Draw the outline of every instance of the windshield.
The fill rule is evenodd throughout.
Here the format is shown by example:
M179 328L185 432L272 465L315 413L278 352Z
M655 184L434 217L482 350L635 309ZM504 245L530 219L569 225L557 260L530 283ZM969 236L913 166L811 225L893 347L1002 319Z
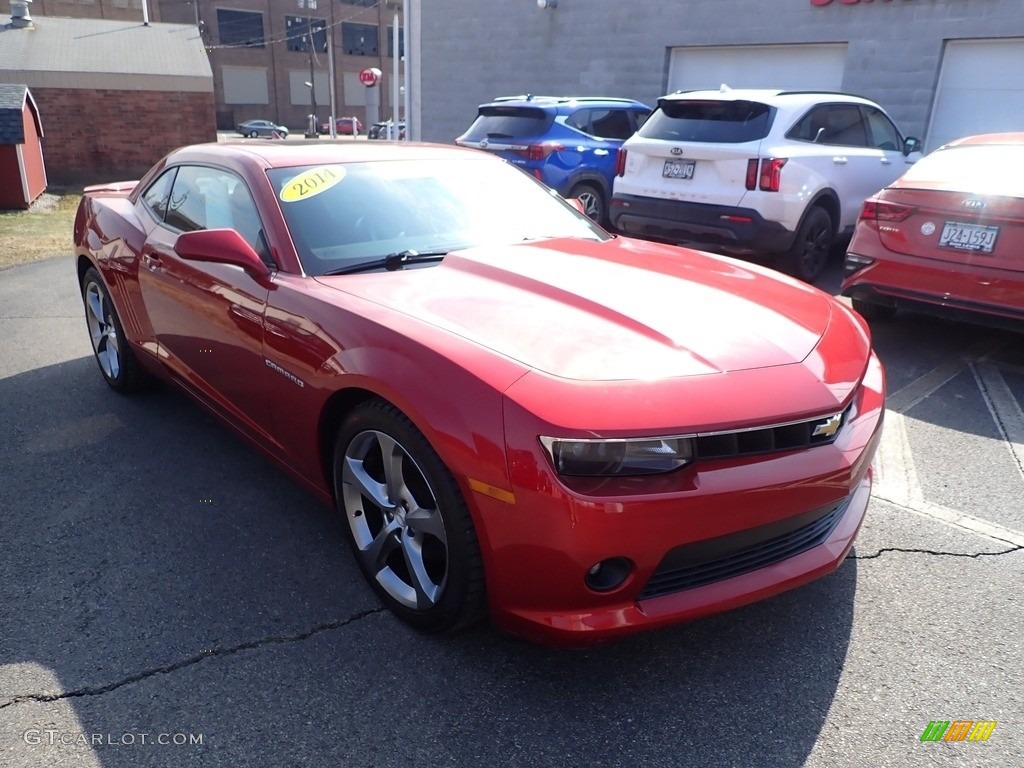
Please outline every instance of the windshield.
M271 169L267 172L307 275L319 275L398 252L444 252L482 245L507 245L529 240L564 237L604 240L610 236L546 187L513 166L486 156L468 158L394 160Z
M476 142L486 139L530 138L542 136L548 132L554 116L537 107L488 106L479 108L478 117L462 137L463 141Z
M769 106L761 103L742 100L737 101L707 100L661 99L658 108L637 132L642 137L663 140L720 143L744 143L759 140L768 135L774 114Z

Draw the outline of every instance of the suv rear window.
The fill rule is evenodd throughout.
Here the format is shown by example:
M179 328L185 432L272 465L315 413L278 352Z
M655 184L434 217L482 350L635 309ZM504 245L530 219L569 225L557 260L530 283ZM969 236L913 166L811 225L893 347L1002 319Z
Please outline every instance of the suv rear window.
M479 109L478 117L462 138L469 141L479 141L485 139L502 139L535 137L546 133L553 121L553 116L542 109L533 107L487 106Z
M760 140L769 133L775 110L767 104L749 101L699 101L668 99L660 99L658 108L637 132L642 137L661 140L713 143L741 143Z

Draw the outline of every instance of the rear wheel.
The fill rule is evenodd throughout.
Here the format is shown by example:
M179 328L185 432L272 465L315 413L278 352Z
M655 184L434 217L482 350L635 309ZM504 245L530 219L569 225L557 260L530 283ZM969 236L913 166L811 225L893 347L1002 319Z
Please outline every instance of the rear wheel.
M337 504L347 523L348 540L364 576L384 604L404 622L422 631L436 633L457 630L478 620L485 614L484 577L479 545L469 511L454 478L426 439L402 413L386 402L374 399L355 408L341 426L335 443L334 482Z
M594 221L598 223L604 222L606 205L605 207L604 197L600 190L592 184L582 183L573 187L568 196L571 198L576 198L581 201L585 214Z
M107 384L116 391L127 394L143 390L152 384L152 378L139 364L124 334L123 329L107 290L97 270L91 266L85 273L82 283L82 293L87 325L96 361Z
M811 284L819 277L825 269L834 239L834 229L831 217L823 208L815 206L807 213L790 250L778 258L777 263L781 270Z
M896 306L871 303L854 298L851 301L853 309L863 317L868 320L886 320L891 318L896 314L897 310Z
M257 138L258 136L258 132L254 130L249 133L249 137L252 138Z

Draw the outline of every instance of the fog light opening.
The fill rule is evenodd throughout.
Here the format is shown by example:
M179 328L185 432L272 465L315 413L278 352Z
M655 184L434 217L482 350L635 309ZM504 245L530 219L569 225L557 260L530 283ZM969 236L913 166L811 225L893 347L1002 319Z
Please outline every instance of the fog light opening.
M594 564L587 572L585 579L586 586L595 592L607 592L618 588L625 582L632 572L634 565L629 559L622 557L612 557Z

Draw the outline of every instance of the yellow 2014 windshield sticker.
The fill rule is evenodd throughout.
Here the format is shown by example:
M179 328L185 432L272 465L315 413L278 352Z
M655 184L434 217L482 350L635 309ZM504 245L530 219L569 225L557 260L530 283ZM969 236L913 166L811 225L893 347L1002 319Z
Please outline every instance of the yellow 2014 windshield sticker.
M280 193L280 200L289 203L308 199L329 189L341 181L345 175L344 167L338 165L332 166L320 166L305 171L285 183Z

